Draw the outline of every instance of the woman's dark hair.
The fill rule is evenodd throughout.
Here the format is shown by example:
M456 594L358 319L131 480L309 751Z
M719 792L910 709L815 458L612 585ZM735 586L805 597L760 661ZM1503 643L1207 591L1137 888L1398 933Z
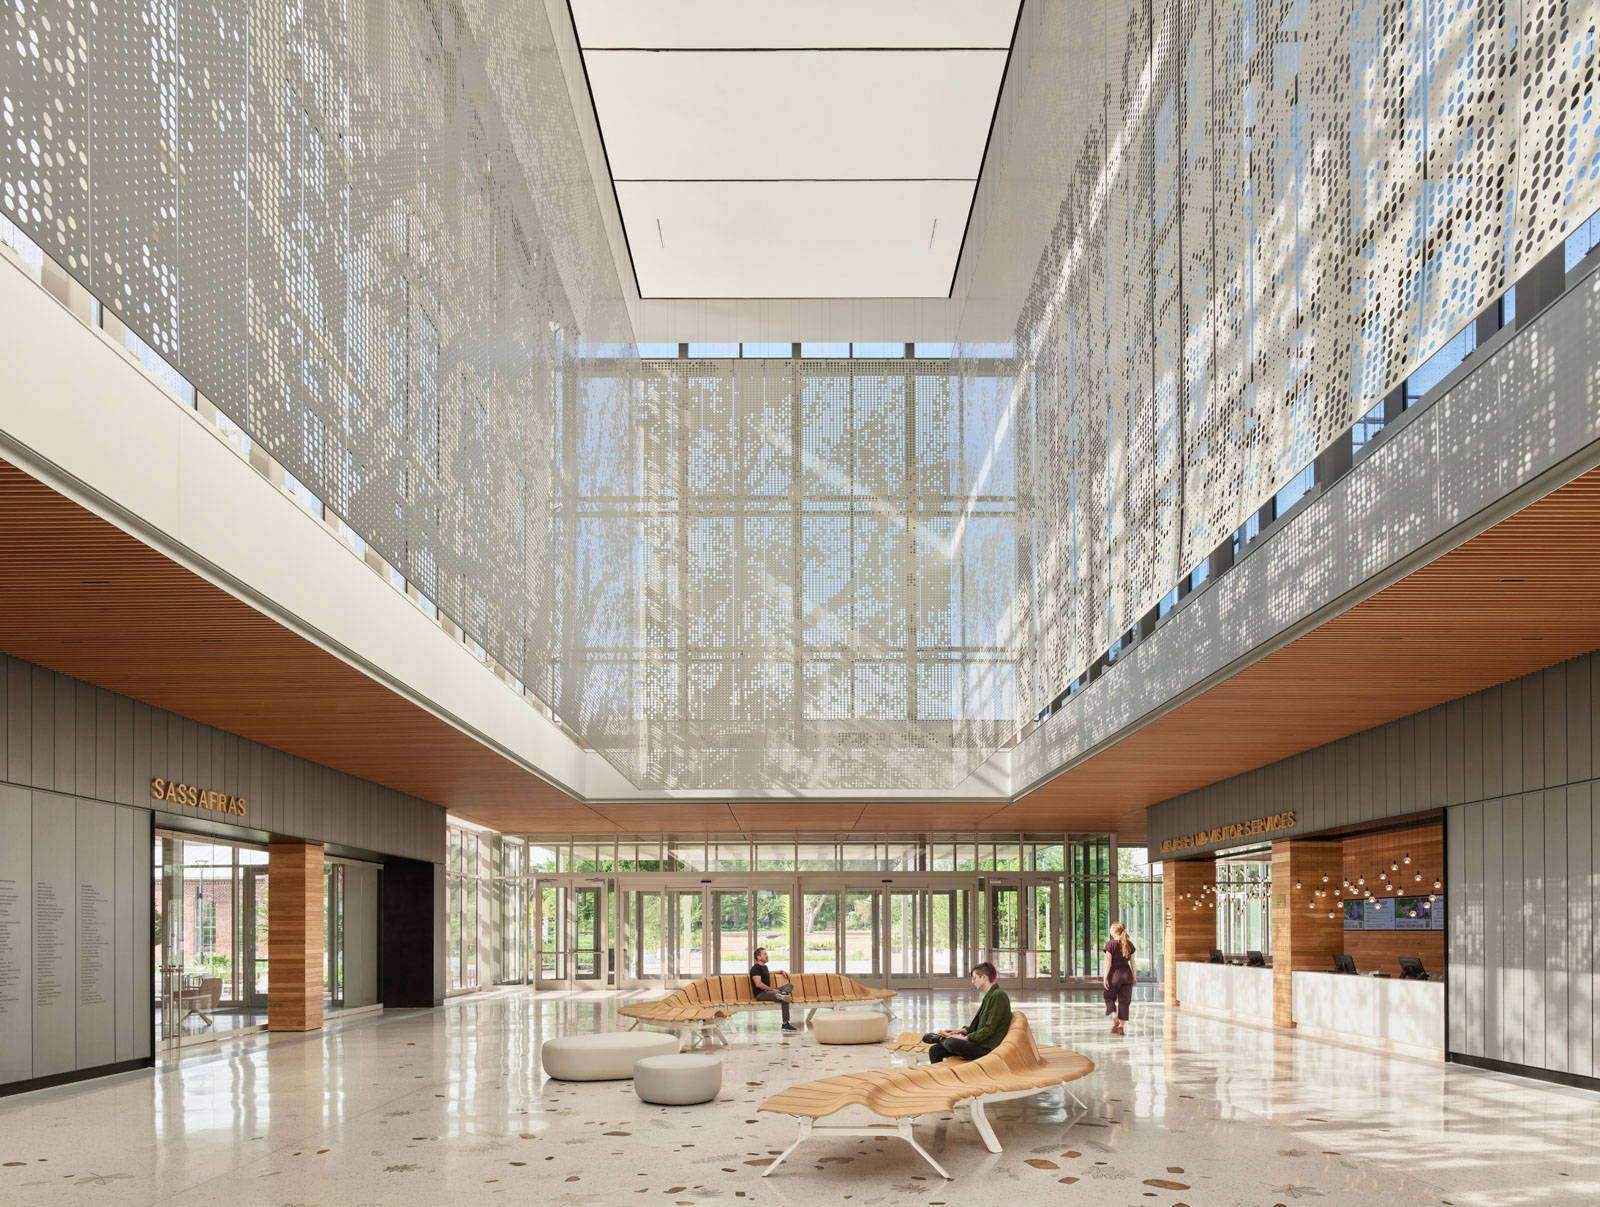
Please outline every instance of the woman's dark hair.
M991 962L985 961L974 965L971 971L975 973L981 973L991 982L997 981L998 977L996 968Z

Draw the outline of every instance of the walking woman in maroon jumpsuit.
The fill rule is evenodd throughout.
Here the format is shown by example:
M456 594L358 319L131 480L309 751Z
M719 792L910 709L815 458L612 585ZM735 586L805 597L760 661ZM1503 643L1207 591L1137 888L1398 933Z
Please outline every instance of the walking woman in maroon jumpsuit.
M1104 995L1107 1015L1115 1014L1111 1034L1125 1035L1124 1025L1128 1019L1132 993L1137 977L1132 965L1132 958L1136 949L1128 935L1124 924L1119 921L1111 925L1111 937L1103 949L1106 957L1103 972Z

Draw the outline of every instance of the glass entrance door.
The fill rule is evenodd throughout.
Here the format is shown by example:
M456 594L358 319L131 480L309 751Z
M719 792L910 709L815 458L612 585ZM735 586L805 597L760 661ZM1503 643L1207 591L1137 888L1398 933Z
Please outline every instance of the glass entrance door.
M206 1042L230 1032L263 1028L267 1021L267 852L259 848L159 831L155 837L154 897L155 917L155 1042L164 1049L187 1043Z
M988 919L989 959L995 964L1001 982L1011 987L1051 985L1057 983L1055 952L1058 939L1059 881L1052 877L1026 877L1016 881L990 882L988 888Z
M324 1009L338 1010L344 1007L343 957L344 937L344 911L343 866L335 862L327 862L324 871Z
M883 943L885 907L883 890L879 888L845 888L843 895L844 913L841 926L843 949L843 974L868 983L881 983L884 975Z
M620 889L620 917L621 941L624 955L622 975L618 985L663 985L668 975L668 963L664 949L667 937L664 928L664 891L659 889L625 888Z
M705 940L706 894L702 888L668 890L667 899L669 940L667 952L670 978L679 982L691 981L707 975Z
M267 1007L268 993L268 905L269 881L266 866L252 866L243 869L243 899L245 907L241 993L246 1008L264 1011Z
M713 917L715 921L713 967L714 973L747 973L752 963L750 896L749 889L740 888L729 890L714 890L711 894Z
M587 883L574 886L572 910L573 928L572 961L572 977L575 982L605 983L608 978L607 955L608 949L607 932L608 912L604 884Z
M566 884L554 878L543 878L536 881L536 891L530 896L530 912L537 915L530 929L538 938L538 949L534 960L536 988L562 988L568 984L571 951L568 930L569 915Z
M805 972L843 974L844 970L844 954L842 892L837 890L803 892L801 899L801 958L799 967Z
M967 977L972 961L970 953L968 911L972 893L970 889L934 888L928 891L927 972L930 984L946 981L961 982Z
M1000 981L1012 985L1020 985L1024 941L1022 932L1024 922L1021 901L1021 886L1012 884L1002 885L990 884L988 896L988 958L995 965Z
M896 888L888 893L888 962L889 983L908 986L925 984L927 977L928 954L926 946L926 896L923 890L904 890Z

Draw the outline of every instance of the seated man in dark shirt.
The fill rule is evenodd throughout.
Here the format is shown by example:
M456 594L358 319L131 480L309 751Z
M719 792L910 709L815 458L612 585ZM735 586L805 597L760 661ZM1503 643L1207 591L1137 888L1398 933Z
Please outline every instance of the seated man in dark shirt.
M985 961L974 966L971 973L971 982L975 990L983 995L977 1014L966 1028L926 1034L923 1039L930 1044L929 1059L936 1064L950 1055L972 1061L986 1055L1005 1038L1011 1021L1011 1009L1008 995L996 985L997 971L992 963Z
M755 998L759 1001L778 1002L782 1010L782 1030L787 1033L797 1032L798 1028L790 1022L790 985L779 991L773 983L773 975L767 965L768 954L766 948L758 948L755 954L756 961L749 974Z

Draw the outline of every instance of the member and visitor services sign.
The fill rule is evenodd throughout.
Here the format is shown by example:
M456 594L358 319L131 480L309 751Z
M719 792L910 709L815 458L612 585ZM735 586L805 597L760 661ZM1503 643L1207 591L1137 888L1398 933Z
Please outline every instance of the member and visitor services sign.
M1163 854L1216 844L1292 828L1296 825L1296 813L1289 811L1162 841L1159 850Z

